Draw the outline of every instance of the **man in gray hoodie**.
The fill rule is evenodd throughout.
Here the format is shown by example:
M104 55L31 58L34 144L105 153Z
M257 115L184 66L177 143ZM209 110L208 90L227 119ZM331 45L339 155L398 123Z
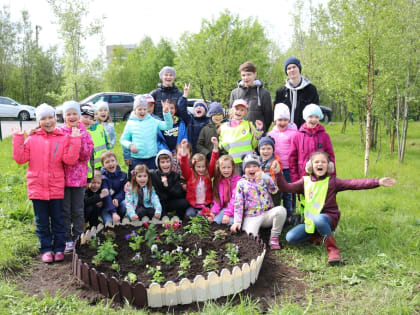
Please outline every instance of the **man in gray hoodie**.
M316 88L308 79L301 75L302 66L301 65L300 60L295 57L289 57L284 64L284 70L288 77L285 86L280 87L276 92L274 104L284 103L289 107L291 116L290 120L296 124L298 128L305 122L302 115L304 107L309 104L315 104L319 105L319 96Z
M238 87L231 91L229 108L231 108L234 101L238 99L246 100L248 104L248 116L244 118L251 121L255 124L256 120L262 121L264 125L264 132L267 132L273 120L274 115L273 112L273 108L269 91L263 87L263 82L257 78L256 66L252 62L248 61L240 65L239 70L242 79L238 81Z

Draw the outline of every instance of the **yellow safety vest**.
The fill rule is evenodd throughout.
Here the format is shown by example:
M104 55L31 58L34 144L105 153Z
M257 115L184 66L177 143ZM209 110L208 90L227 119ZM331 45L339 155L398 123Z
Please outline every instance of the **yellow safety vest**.
M233 159L235 164L242 163L242 157L249 153L252 153L258 142L254 136L255 128L251 122L244 120L236 127L230 127L228 122L222 124L220 128L220 140L219 147L224 148Z
M324 207L325 202L327 194L329 181L329 177L319 181L312 181L310 176L304 176L304 193L305 197L304 210L304 217L305 229L306 233L313 234L315 231L315 226L313 222L314 217L320 213Z
M102 153L108 149L107 139L106 134L106 132L104 128L101 124L97 124L96 129L92 130L89 127L88 132L90 133L94 146L92 153L93 157L93 168L90 162L88 164L88 178L92 178L93 174L93 170L101 167L101 162L100 157Z

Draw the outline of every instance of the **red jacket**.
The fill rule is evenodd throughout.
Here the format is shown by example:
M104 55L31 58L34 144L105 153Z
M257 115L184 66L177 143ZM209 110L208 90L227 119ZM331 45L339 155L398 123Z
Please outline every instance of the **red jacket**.
M335 156L330 138L323 125L319 124L313 129L308 128L305 123L300 127L299 131L293 137L291 143L291 150L289 156L289 166L291 181L292 182L296 181L306 174L305 169L306 162L310 159L311 154L317 151L325 151L330 156L330 160L335 164ZM335 169L331 175L336 175Z
M13 159L19 164L29 163L27 171L27 183L28 199L34 199L46 200L55 199L64 199L65 177L63 163L70 165L76 164L79 158L79 154L81 145L81 137L72 137L64 135L62 131L56 128L54 131L48 134L42 129L37 129L35 133L27 137L26 142L23 134L13 134Z
M379 179L340 179L335 176L330 176L327 194L324 206L321 212L329 216L332 224L332 230L335 230L338 224L341 214L336 200L336 196L338 192L346 190L358 190L375 188L379 186ZM281 172L278 175L278 181L277 183L280 191L292 193L304 194L304 179L302 178L297 181L288 184ZM325 177L318 179L312 175L312 181L323 180Z
M200 176L195 174L189 164L188 156L182 156L180 160L180 164L183 175L187 182L186 199L192 207L196 207L196 188L198 181L200 177L204 180L206 187L206 194L205 201L206 205L211 204L213 198L212 187L212 179L214 175L215 165L220 153L212 151L212 153L208 169L208 176Z

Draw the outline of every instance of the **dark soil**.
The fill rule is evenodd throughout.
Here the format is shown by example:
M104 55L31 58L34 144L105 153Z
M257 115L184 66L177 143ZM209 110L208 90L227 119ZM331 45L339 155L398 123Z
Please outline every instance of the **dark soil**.
M307 302L305 297L308 293L304 280L306 273L288 265L280 260L276 255L276 251L272 251L268 248L264 259L262 267L257 280L251 287L241 293L242 296L248 296L253 299L258 299L260 308L262 312L266 311L274 304L279 303L285 299L291 303L295 303L302 306ZM107 299L97 292L91 289L75 278L71 271L72 255L65 256L65 261L59 263L47 264L40 262L40 255L34 259L36 260L32 267L27 273L20 273L14 280L18 287L32 296L34 295L43 297L47 291L52 296L58 292L62 296L66 296L76 294L79 298L84 300L93 305L101 301L106 301ZM202 307L203 303L193 303L189 305L180 305L170 308L161 308L161 312L185 313L197 311ZM261 229L263 241L267 242L270 233L269 229ZM215 302L222 304L226 302L227 298L220 298ZM229 299L233 305L240 302L238 295L233 301ZM156 312L160 309L152 309ZM120 303L114 306L119 307Z
M125 236L135 231L140 235L144 236L146 229L137 227L130 225L119 225L112 229L107 228L100 232L97 236L100 240L101 244L106 240L104 233L110 230L114 231L116 236L113 243L117 245L116 250L119 253L115 260L121 269L118 271L111 269L112 262L105 261L96 266L92 261L93 257L97 254L97 249L91 248L88 244L76 246L76 251L80 259L84 262L88 263L89 267L95 268L98 272L102 272L110 278L113 276L119 279L123 279L130 272L136 274L138 281L143 282L146 287L153 281L153 275L147 272L147 265L154 267L159 265L165 280L162 284L167 281L179 282L183 277L192 280L198 275L206 276L209 271L204 269L203 264L203 260L211 249L216 252L217 267L214 271L219 272L224 268L232 269L236 265L241 267L243 263L250 263L252 259L256 259L263 251L263 245L257 242L251 237L249 237L245 232L232 234L228 227L219 225L214 223L210 225L210 232L207 236L203 231L201 235L184 233L183 224L175 230L176 234L184 234L184 239L180 245L184 256L190 258L190 266L185 275L179 276L178 272L180 269L178 259L169 265L164 263L158 258L153 256L149 247L144 243L142 243L139 250L134 251L130 248L129 243ZM161 253L172 252L174 257L177 255L177 246L173 244L166 244L166 236L160 234L167 229L159 224L156 228L157 233L161 241L157 244ZM239 262L235 264L230 264L229 258L225 256L226 250L226 244L231 243L239 247ZM214 231L221 230L228 234L222 239L214 239ZM132 258L139 252L142 258L142 262L133 262ZM196 254L201 249L201 255Z

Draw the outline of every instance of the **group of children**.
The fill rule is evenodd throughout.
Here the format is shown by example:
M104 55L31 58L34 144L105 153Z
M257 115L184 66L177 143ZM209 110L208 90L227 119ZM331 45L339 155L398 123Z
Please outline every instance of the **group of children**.
M48 262L64 260L64 251L72 251L75 238L83 232L85 222L92 226L98 225L100 216L103 223L118 222L125 216L134 221L146 216L159 218L165 215L175 215L187 219L200 214L217 223L230 225L231 232L242 230L257 235L261 227L271 227L269 244L272 249L280 249L279 237L286 222L290 222L294 206L292 193L296 194L303 210L304 223L294 227L285 235L288 242L312 241L316 242L325 241L330 263L340 261L339 252L332 235L341 216L335 198L337 192L348 189L363 189L392 185L396 182L391 178L351 180L341 180L335 177L335 158L330 138L319 122L323 115L319 105L308 104L303 111L304 123L299 130L290 121L290 110L286 104L275 104L272 129L257 118L254 123L247 120L248 101L237 98L232 104L229 117L225 118L223 106L216 102L207 105L203 100L194 103L193 114L188 112L186 103L190 87L189 83L177 101L172 99L160 100L161 117L154 115L155 102L151 95L136 95L133 105L133 110L120 139L124 154L124 160L129 168L128 175L120 169L116 154L110 150L115 143L115 132L110 122L108 104L99 101L95 106L69 101L62 106L66 125L56 129L55 109L44 103L36 108L36 116L40 126L25 139L22 132L16 130L13 136L13 158L20 164L29 162L27 177L29 199L33 200L42 260Z

